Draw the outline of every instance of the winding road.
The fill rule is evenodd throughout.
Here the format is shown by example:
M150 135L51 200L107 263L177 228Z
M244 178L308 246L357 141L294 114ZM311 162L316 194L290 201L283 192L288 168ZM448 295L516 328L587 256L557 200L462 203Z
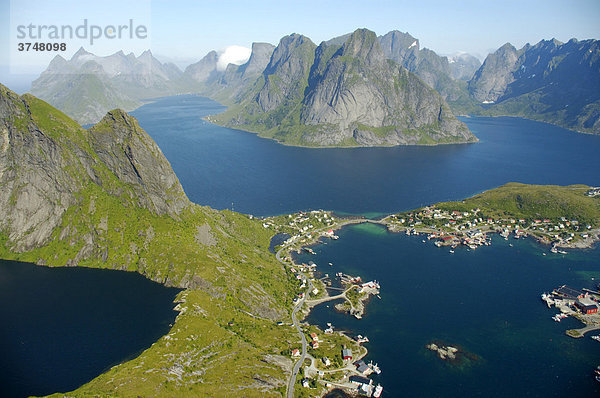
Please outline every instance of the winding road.
M293 324L301 337L302 345L302 352L300 357L296 363L295 363L291 373L287 388L287 398L293 398L294 392L294 386L299 370L307 356L307 342L306 337L302 330L297 318L298 311L300 311L306 300L307 294L305 294L303 298L297 303L293 310L291 315ZM290 245L288 245L281 248L276 254L276 259L285 266L285 262L281 258L281 253L288 249ZM314 287L312 281L304 276L304 280L308 282L308 288L307 292L311 291Z
M302 345L302 352L300 357L296 363L295 363L287 385L287 398L293 398L294 394L294 387L300 367L301 367L307 357L313 358L307 353L307 342L306 337L302 330L297 318L297 314L302 308L305 302L309 292L313 290L314 286L311 280L304 275L303 278L308 284L308 288L303 298L297 303L292 312L292 323L301 337ZM384 222L365 219L352 219L350 220L344 220L344 221L332 226L326 226L310 232L312 234L318 233L327 229L338 229L346 225L363 223L368 222L379 224L383 224ZM282 260L281 255L291 247L293 243L280 247L276 254L276 259L285 266L287 266L284 260ZM331 300L330 297L323 301ZM344 296L346 292L339 296Z

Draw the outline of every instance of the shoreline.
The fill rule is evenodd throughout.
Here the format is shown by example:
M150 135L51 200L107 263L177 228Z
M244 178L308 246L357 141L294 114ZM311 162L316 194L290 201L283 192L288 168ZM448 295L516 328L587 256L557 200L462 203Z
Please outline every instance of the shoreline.
M474 135L475 140L469 141L445 142L439 142L431 144L408 144L386 145L374 145L370 146L360 145L348 145L344 146L340 145L320 146L315 146L287 143L272 137L267 137L260 134L263 132L248 130L241 127L243 126L230 126L223 124L219 121L212 119L211 121L211 117L216 117L221 114L213 114L200 118L203 120L217 126L256 135L260 138L272 141L280 145L291 147L305 148L310 149L343 149L366 148L383 148L406 147L435 147L441 145L452 145L475 144L480 142L479 138Z
M491 243L486 234L497 234L508 240L509 233L515 233L514 238L529 237L535 239L537 245L544 246L552 245L561 248L586 249L593 248L600 240L600 227L587 231L588 237L569 242L554 242L541 231L530 230L530 225L523 229L517 224L511 225L507 220L501 219L490 224L482 225L460 230L458 228L449 230L435 226L407 225L399 225L394 223L394 218L396 219L407 212L382 216L377 219L369 219L362 216L336 217L333 224L311 229L302 229L295 225L297 235L292 239L283 243L277 250L276 257L287 269L302 275L303 280L309 283L309 289L301 293L301 304L294 303L294 311L301 310L302 321L305 326L320 328L304 321L314 307L323 303L341 299L345 301L335 305L334 310L348 312L360 319L366 310L366 302L379 291L354 298L356 305L347 297L347 293L361 286L354 283L343 283L344 288L342 293L332 296L324 282L323 286L324 296L309 300L308 296L315 286L311 282L323 282L314 276L316 265L299 264L292 256L293 252L300 253L304 250L309 253L315 254L311 247L320 244L328 244L325 238L338 239L334 232L353 224L377 224L385 227L387 233L407 232L407 234L430 234L429 238L437 238L443 235L453 235L462 237L456 244L472 247L461 239L476 230L483 234L484 238L476 242L478 246ZM352 394L356 391L355 387L316 378L317 383L328 385L325 394L335 388L340 388ZM346 372L346 376L353 374L362 375L349 367L335 370L341 372ZM295 365L302 363L307 358L315 359L304 351L302 356ZM600 330L600 325L592 327L586 324L584 333L593 330ZM337 332L350 341L357 342L343 333ZM328 211L318 210L333 217L333 211ZM290 381L290 388L296 385L296 379ZM361 359L368 355L368 350L362 346L365 352ZM285 258L280 258L285 252ZM286 224L279 224L285 228Z
M281 245L275 254L277 259L286 269L294 271L299 270L297 274L303 281L303 285L308 282L307 290L301 293L299 302L294 301L294 306L292 310L292 324L297 330L302 342L302 353L294 364L288 382L286 397L292 398L300 368L308 358L311 362L309 369L316 370L317 374L321 371L315 365L316 359L307 352L306 333L301 325L306 325L316 328L327 336L327 332L323 331L316 325L305 322L312 309L317 305L327 302L341 299L350 304L351 309L356 308L346 294L358 286L353 284L343 290L341 294L332 297L324 283L323 287L324 296L310 300L306 299L314 288L313 281L321 281L314 278L313 270L305 271L305 266L296 262L293 258L292 252L298 253L320 242L321 238L326 237L323 232L329 230L336 231L348 225L374 222L363 218L347 218L342 221L338 221L333 225L320 228L307 232L311 237L305 242L292 242ZM361 360L367 356L369 352L367 348L340 330L330 332L343 338L347 344L342 344L342 348L346 347L351 343L360 347L358 355L349 361L342 358L343 364L341 368L322 371L326 374L341 372L343 376L340 380L330 381L317 378L316 381L326 387L323 396L333 389L338 388L349 394L355 394L356 386L343 381L353 375L364 375L356 370L354 363ZM368 295L359 299L359 303L362 310L360 316L364 313L364 306L363 301L371 297ZM294 315L300 311L300 322Z

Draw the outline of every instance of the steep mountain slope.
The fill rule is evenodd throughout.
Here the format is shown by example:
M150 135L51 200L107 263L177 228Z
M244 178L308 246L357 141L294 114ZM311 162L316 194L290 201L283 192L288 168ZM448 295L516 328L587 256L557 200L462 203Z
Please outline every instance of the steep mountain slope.
M194 80L199 83L204 83L208 81L212 81L218 78L217 66L218 58L218 53L213 50L207 54L199 61L186 67L184 73L188 76Z
M194 81L190 79L173 64L162 64L147 51L136 57L132 54L126 55L121 51L106 57L100 57L81 49L68 61L58 55L52 60L48 68L32 84L32 93L60 109L82 124L98 122L108 110L118 107L130 110L140 105L143 99L192 91L195 89Z
M459 53L448 58L450 69L451 75L454 79L467 81L471 79L477 70L481 67L481 63L479 59L469 54L465 53Z
M467 54L462 58L455 60L451 63L448 58L437 55L434 51L425 48L421 49L419 40L406 33L394 30L378 38L386 58L393 60L418 76L427 84L438 92L451 105L456 102L458 104L468 102L469 96L465 84L460 80L466 80L472 76L462 77L470 71L474 72L479 66L474 67L470 66L473 61L474 57L466 58Z
M250 91L225 113L211 119L230 126L259 132L261 136L270 137L287 144L318 146L360 146L439 143L444 142L467 142L476 140L464 125L455 119L443 99L419 79L394 62L387 60L375 34L365 29L360 29L346 37L341 45L342 38L322 43L318 48L306 37L296 34L282 38L261 76Z
M524 49L519 51L509 43L506 43L494 53L487 56L482 66L477 71L473 77L469 82L469 90L472 96L479 101L484 102L495 102L504 92L508 84L514 81L512 73L516 67L517 62Z
M469 90L476 99L482 102L494 104L484 108L483 114L520 116L553 123L579 131L600 134L600 41L594 40L578 41L574 38L565 44L554 40L543 40L533 46L528 44L518 51L508 43L489 56L469 83Z
M0 84L0 257L54 266L75 265L136 271L156 281L188 289L179 296L181 312L169 336L161 339L134 360L117 366L71 395L107 395L180 396L182 392L194 395L236 395L242 387L245 396L280 396L291 361L279 355L298 339L291 329L278 327L274 321L286 315L297 285L268 251L270 233L259 221L228 211L220 212L190 203L168 162L154 142L138 125L135 119L120 110L111 111L95 126L87 130L46 103L30 95L18 96Z
M227 103L237 99L247 91L259 77L268 64L275 47L268 43L253 43L250 58L246 63L241 65L229 64L223 72L215 78L206 80L206 86L203 92L215 99L222 102Z

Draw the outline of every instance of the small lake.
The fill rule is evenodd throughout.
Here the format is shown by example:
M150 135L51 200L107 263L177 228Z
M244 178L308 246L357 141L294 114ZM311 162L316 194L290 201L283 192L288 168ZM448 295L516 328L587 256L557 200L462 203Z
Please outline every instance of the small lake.
M149 280L138 274L129 272L84 268L49 268L26 263L0 260L0 397L18 398L33 395L37 396L70 391L89 381L111 367L138 355L167 333L177 314L173 302L180 289L169 288Z

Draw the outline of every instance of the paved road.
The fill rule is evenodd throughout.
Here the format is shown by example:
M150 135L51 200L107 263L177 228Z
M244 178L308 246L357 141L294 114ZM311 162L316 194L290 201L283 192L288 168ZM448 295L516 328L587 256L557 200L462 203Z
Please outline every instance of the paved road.
M308 283L308 290L304 297L297 303L292 312L292 322L301 337L302 345L302 352L300 357L294 365L287 387L287 398L293 398L295 382L299 371L307 355L307 341L305 335L302 330L297 318L297 314L301 309L306 300L308 294L314 287L311 280L305 277L304 277ZM289 246L283 246L276 254L276 259L285 265L285 262L281 258L281 253L288 249Z
M313 290L314 286L311 280L305 276L304 277L308 285L305 295L297 304L292 311L292 321L294 326L300 335L302 343L302 354L294 366L288 382L287 391L287 398L293 398L294 392L294 387L299 370L307 357L311 357L307 353L307 341L298 321L297 316L298 311L300 311L308 296L309 292ZM312 235L327 229L337 229L349 224L354 224L367 222L380 223L364 219L353 219L351 220L347 220L332 226L323 227L317 230L311 231ZM276 254L276 259L286 266L285 262L281 259L281 254L287 251L291 245L287 245L280 248Z
M301 337L302 343L302 353L299 359L294 365L288 384L287 394L287 398L293 398L294 392L294 387L297 376L300 369L307 355L307 341L305 335L302 330L296 316L297 312L301 309L307 295L297 304L292 313L292 319L293 323ZM312 284L309 280L309 289L312 290Z

